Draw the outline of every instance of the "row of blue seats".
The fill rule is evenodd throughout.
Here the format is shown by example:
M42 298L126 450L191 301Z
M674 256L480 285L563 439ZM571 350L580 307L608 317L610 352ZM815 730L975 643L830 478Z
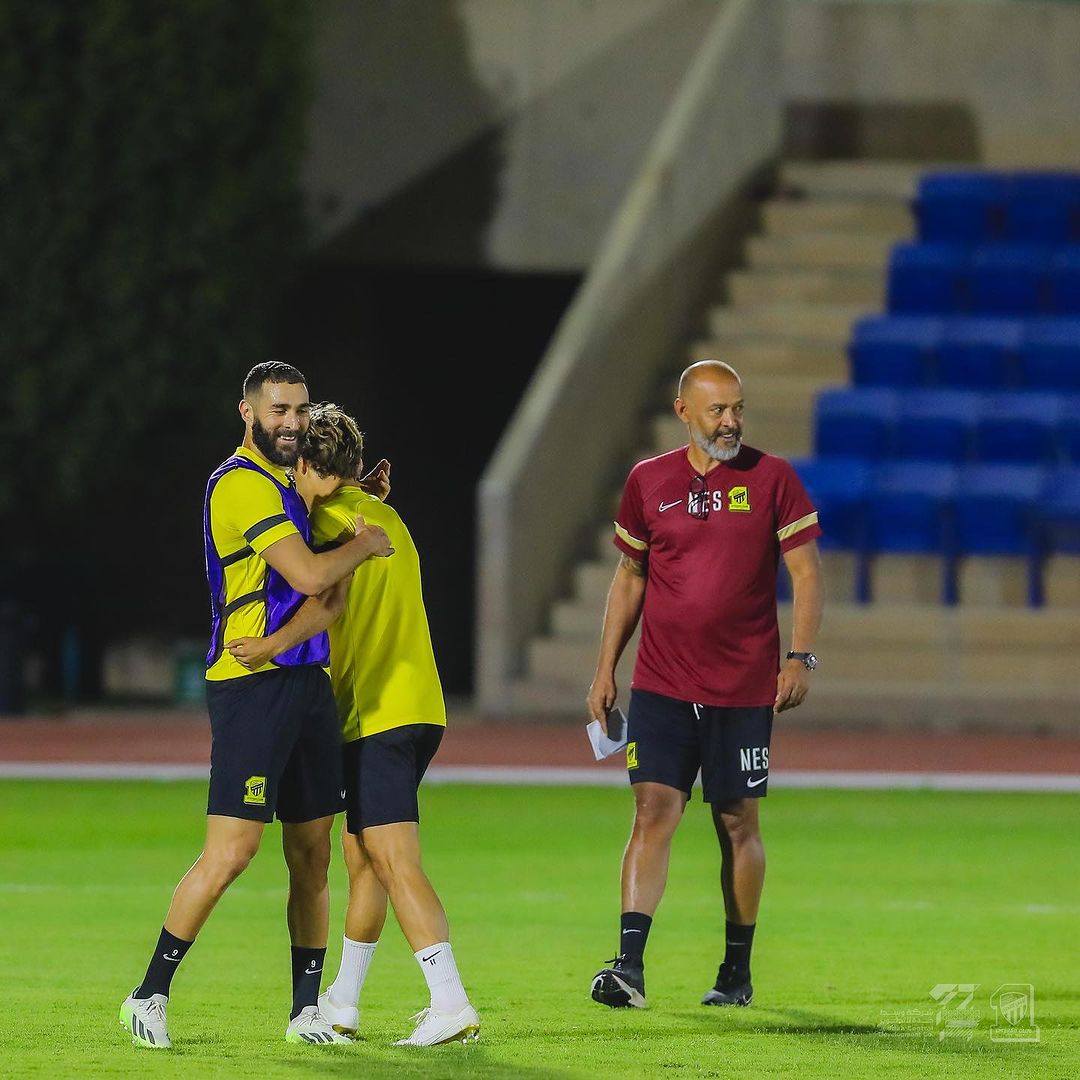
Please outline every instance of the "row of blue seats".
M849 350L853 383L859 386L889 386L899 388L936 385L948 387L989 389L1011 387L1080 392L1080 318L999 319L973 316L944 319L930 316L885 315L864 317L855 324Z
M1080 243L1080 173L1016 173L948 171L926 174L920 180L913 206L918 226L918 235L923 241L974 244L998 240L1032 244Z
M856 592L859 602L870 600L869 565L875 554L929 554L943 558L942 601L951 604L958 600L959 560L971 556L1012 556L1026 559L1028 602L1035 607L1042 603L1042 571L1046 556L1056 552L1080 555L1080 468L1050 470L1014 465L953 467L928 463L877 464L856 458L826 457L793 462L820 514L823 549L846 550L857 554Z
M899 243L891 250L888 275L888 310L897 313L946 315L953 313L1030 316L1039 314L1080 315L1080 244L1058 247L991 245L970 248L955 244L933 243Z
M824 548L884 552L997 555L1015 555L1052 551L1080 553L1080 467L1051 469L1018 465L951 466L926 462L878 463L859 458L835 456L802 459L792 462L819 512L823 533L821 544Z
M821 392L816 401L814 413L814 444L817 455L851 456L880 461L889 459L930 462L1080 465L1080 396L1030 392L987 393L959 390L897 390L881 388L843 388Z

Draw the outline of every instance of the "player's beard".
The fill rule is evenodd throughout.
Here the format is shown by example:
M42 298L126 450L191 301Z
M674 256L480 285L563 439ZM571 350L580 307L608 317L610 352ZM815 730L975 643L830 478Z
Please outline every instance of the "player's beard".
M730 447L725 446L699 432L692 432L692 439L696 446L709 456L713 460L719 462L726 462L737 456L741 449L741 429L734 429L736 437L734 444Z
M299 431L292 448L283 449L278 447L275 436L270 433L260 422L258 418L254 418L252 426L252 437L256 447L265 458L273 464L287 468L294 467L299 456L301 440Z

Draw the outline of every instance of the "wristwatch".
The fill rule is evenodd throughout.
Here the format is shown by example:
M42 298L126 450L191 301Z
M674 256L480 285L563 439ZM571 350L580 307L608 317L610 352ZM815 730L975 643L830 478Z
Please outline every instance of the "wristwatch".
M819 662L817 657L811 652L801 652L789 651L785 657L789 660L794 659L802 662L807 670L811 671L817 668Z

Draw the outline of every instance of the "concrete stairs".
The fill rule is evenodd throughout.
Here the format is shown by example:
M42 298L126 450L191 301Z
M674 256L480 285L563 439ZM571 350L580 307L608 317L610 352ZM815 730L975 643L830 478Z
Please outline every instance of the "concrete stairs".
M1051 611L1033 612L1025 609L1024 566L1005 560L994 566L973 560L961 573L961 606L949 609L938 605L940 568L934 560L878 560L873 579L885 601L866 608L854 605L855 558L832 552L824 558L828 607L819 649L823 662L815 678L814 702L791 716L871 723L902 721L1011 723L1020 720L1051 727L1061 722L1063 701L1080 707L1080 694L1073 685L1080 639L1080 570L1075 559L1052 573ZM728 302L707 312L707 335L689 345L687 361L709 357L727 360L741 373L746 393L746 439L751 444L792 459L810 453L814 397L822 388L848 383L846 347L855 318L882 309L887 256L893 244L912 234L908 203L923 166L889 162L791 163L782 169L779 195L763 205L763 234L748 240L745 267L729 273L722 290ZM514 687L512 708L534 714L584 716L584 697L593 673L606 596L617 561L609 524L619 498L613 491L609 514L598 526L592 553L573 572L571 595L553 605L548 633L530 643L526 674ZM661 395L640 458L685 444L685 430ZM623 700L629 685L637 638L627 648L617 676Z

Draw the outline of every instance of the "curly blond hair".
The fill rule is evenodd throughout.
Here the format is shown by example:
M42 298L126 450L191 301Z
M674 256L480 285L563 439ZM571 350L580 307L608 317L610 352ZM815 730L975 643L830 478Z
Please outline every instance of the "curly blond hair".
M363 435L354 419L333 402L320 402L311 407L309 423L300 454L314 469L319 476L325 478L332 476L351 479L357 476L362 463L363 449Z

